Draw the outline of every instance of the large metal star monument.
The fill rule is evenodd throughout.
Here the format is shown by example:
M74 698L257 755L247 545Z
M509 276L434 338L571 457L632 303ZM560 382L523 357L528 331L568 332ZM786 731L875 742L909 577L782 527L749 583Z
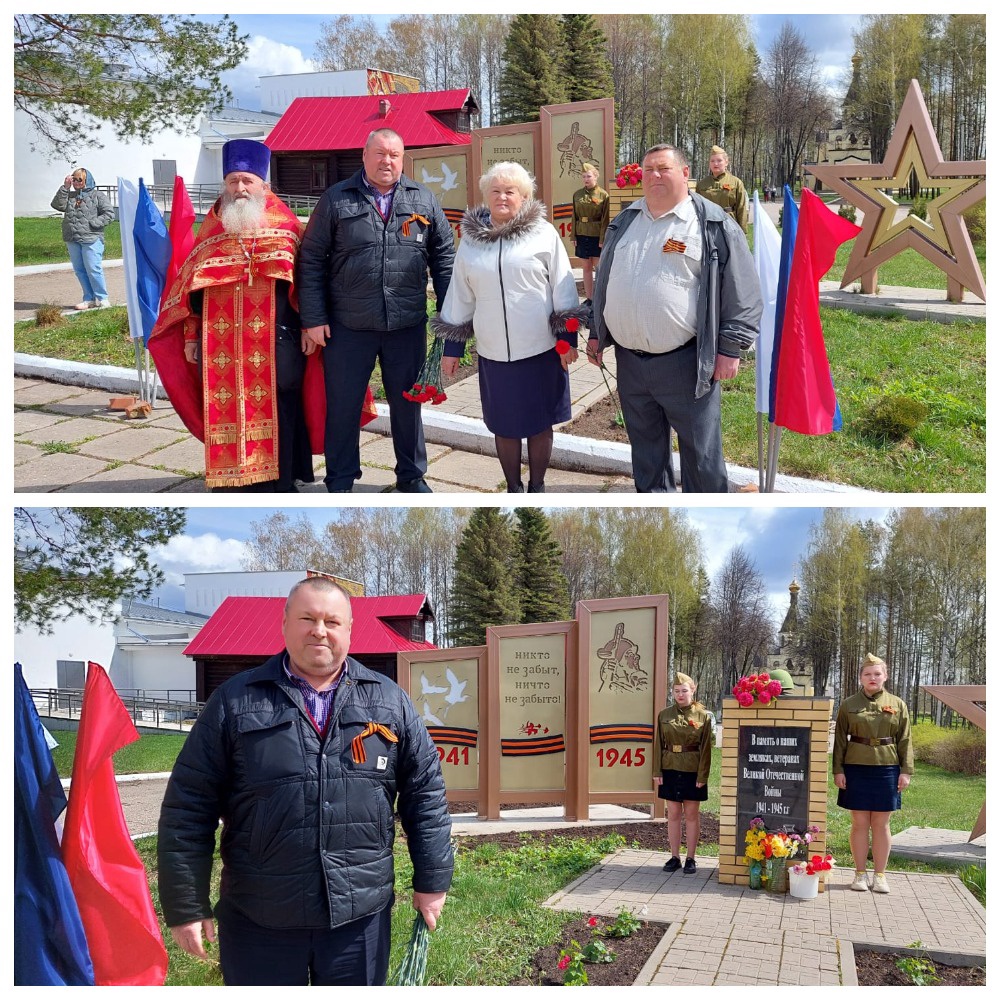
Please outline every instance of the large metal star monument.
M918 82L912 79L882 163L825 165L806 165L806 169L864 213L861 233L857 238L843 276L841 288L859 279L862 293L874 293L877 286L877 267L909 246L947 274L949 301L961 302L965 288L985 301L985 284L962 213L985 198L986 161L944 161ZM911 214L897 222L897 204L885 191L909 187L911 173L915 173L920 187L937 189L937 195L927 204L927 221Z

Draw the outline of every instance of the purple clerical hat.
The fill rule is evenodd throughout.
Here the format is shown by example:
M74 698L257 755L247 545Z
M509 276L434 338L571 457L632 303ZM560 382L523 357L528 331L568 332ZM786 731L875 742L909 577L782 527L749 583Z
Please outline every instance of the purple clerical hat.
M262 143L254 140L244 139L234 139L225 143L222 149L223 177L233 172L248 172L266 180L270 158L270 149Z

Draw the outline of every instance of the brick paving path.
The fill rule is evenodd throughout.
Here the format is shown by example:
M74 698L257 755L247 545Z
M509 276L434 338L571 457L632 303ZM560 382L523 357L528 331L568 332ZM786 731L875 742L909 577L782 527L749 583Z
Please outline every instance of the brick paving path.
M985 956L985 911L956 876L889 872L891 895L851 892L852 870L839 868L829 874L826 891L809 901L717 883L715 858L699 858L696 875L664 874L665 853L624 848L545 902L551 908L613 917L623 905L650 920L671 925L637 980L636 985L700 984L821 985L857 985L852 944L887 944L906 946L919 940L926 949Z
M173 493L205 493L203 445L190 435L169 403L160 400L148 419L129 421L120 413L107 411L110 392L16 376L13 383L14 415L14 492ZM502 492L505 488L499 462L491 455L480 455L428 442L428 481L435 492ZM355 484L354 493L371 494L394 489L394 456L390 439L380 434L361 431L362 479ZM635 492L631 477L550 469L545 479L549 492ZM603 383L596 367L577 361L597 376L600 386L574 375L574 414L589 404ZM458 392L450 388L447 404L469 409L472 394L478 407L478 381L473 378ZM322 457L315 457L317 482L301 488L304 493L324 493Z

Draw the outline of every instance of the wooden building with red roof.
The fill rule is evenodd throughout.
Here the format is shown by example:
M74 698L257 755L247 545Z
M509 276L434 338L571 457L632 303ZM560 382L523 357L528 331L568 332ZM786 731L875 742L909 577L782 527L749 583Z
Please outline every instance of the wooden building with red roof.
M205 701L223 681L241 671L258 665L284 648L281 626L285 603L285 597L259 597L231 596L226 598L183 651L195 661L197 701ZM435 617L425 594L379 597L351 597L353 619L350 654L366 666L395 680L397 653L437 648L425 640L425 625Z
M430 147L471 144L472 116L479 113L479 106L469 89L340 97L298 97L291 103L265 140L271 151L271 185L274 190L291 195L320 195L330 186L349 177L362 167L362 150L370 133L377 128L389 127L399 134L408 150Z

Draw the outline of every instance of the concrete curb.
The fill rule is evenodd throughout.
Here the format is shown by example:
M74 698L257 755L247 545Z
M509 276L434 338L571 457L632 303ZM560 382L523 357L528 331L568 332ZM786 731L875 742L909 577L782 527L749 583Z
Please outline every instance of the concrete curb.
M122 775L116 775L116 783L130 783L150 781L164 781L169 780L172 772L153 772L149 773L145 773ZM71 778L64 778L59 780L64 790L68 790L71 785Z
M59 263L57 264L25 265L13 267L13 276L16 277L59 271L73 271L72 263ZM101 265L105 268L112 267L122 267L124 262L121 258L116 260L103 260Z
M124 368L47 358L19 353L14 353L14 375L24 377L37 378L80 387L136 395L139 391L139 380L136 371ZM162 385L156 384L156 399L168 399Z
M37 378L80 387L136 395L140 390L138 376L131 369L54 359L14 353L14 375ZM554 437L551 466L556 469L602 475L632 477L630 445L580 437L557 432ZM425 406L422 413L426 441L463 451L495 457L493 436L481 419L437 411ZM857 496L880 496L875 492L835 483L809 480L778 474L775 481L775 492L785 494L849 494ZM758 471L729 464L727 468L730 481L737 489L758 484ZM390 430L387 403L375 403L379 416L366 426L366 430L389 436ZM156 398L166 400L167 396L162 386L157 383ZM674 454L675 471L679 474L679 455Z
M644 965L633 982L633 986L650 986L654 975L684 925L684 921L678 921L668 925L666 930L660 941L654 948Z
M837 938L838 955L841 977L841 986L858 986L857 969L853 943L845 939Z

